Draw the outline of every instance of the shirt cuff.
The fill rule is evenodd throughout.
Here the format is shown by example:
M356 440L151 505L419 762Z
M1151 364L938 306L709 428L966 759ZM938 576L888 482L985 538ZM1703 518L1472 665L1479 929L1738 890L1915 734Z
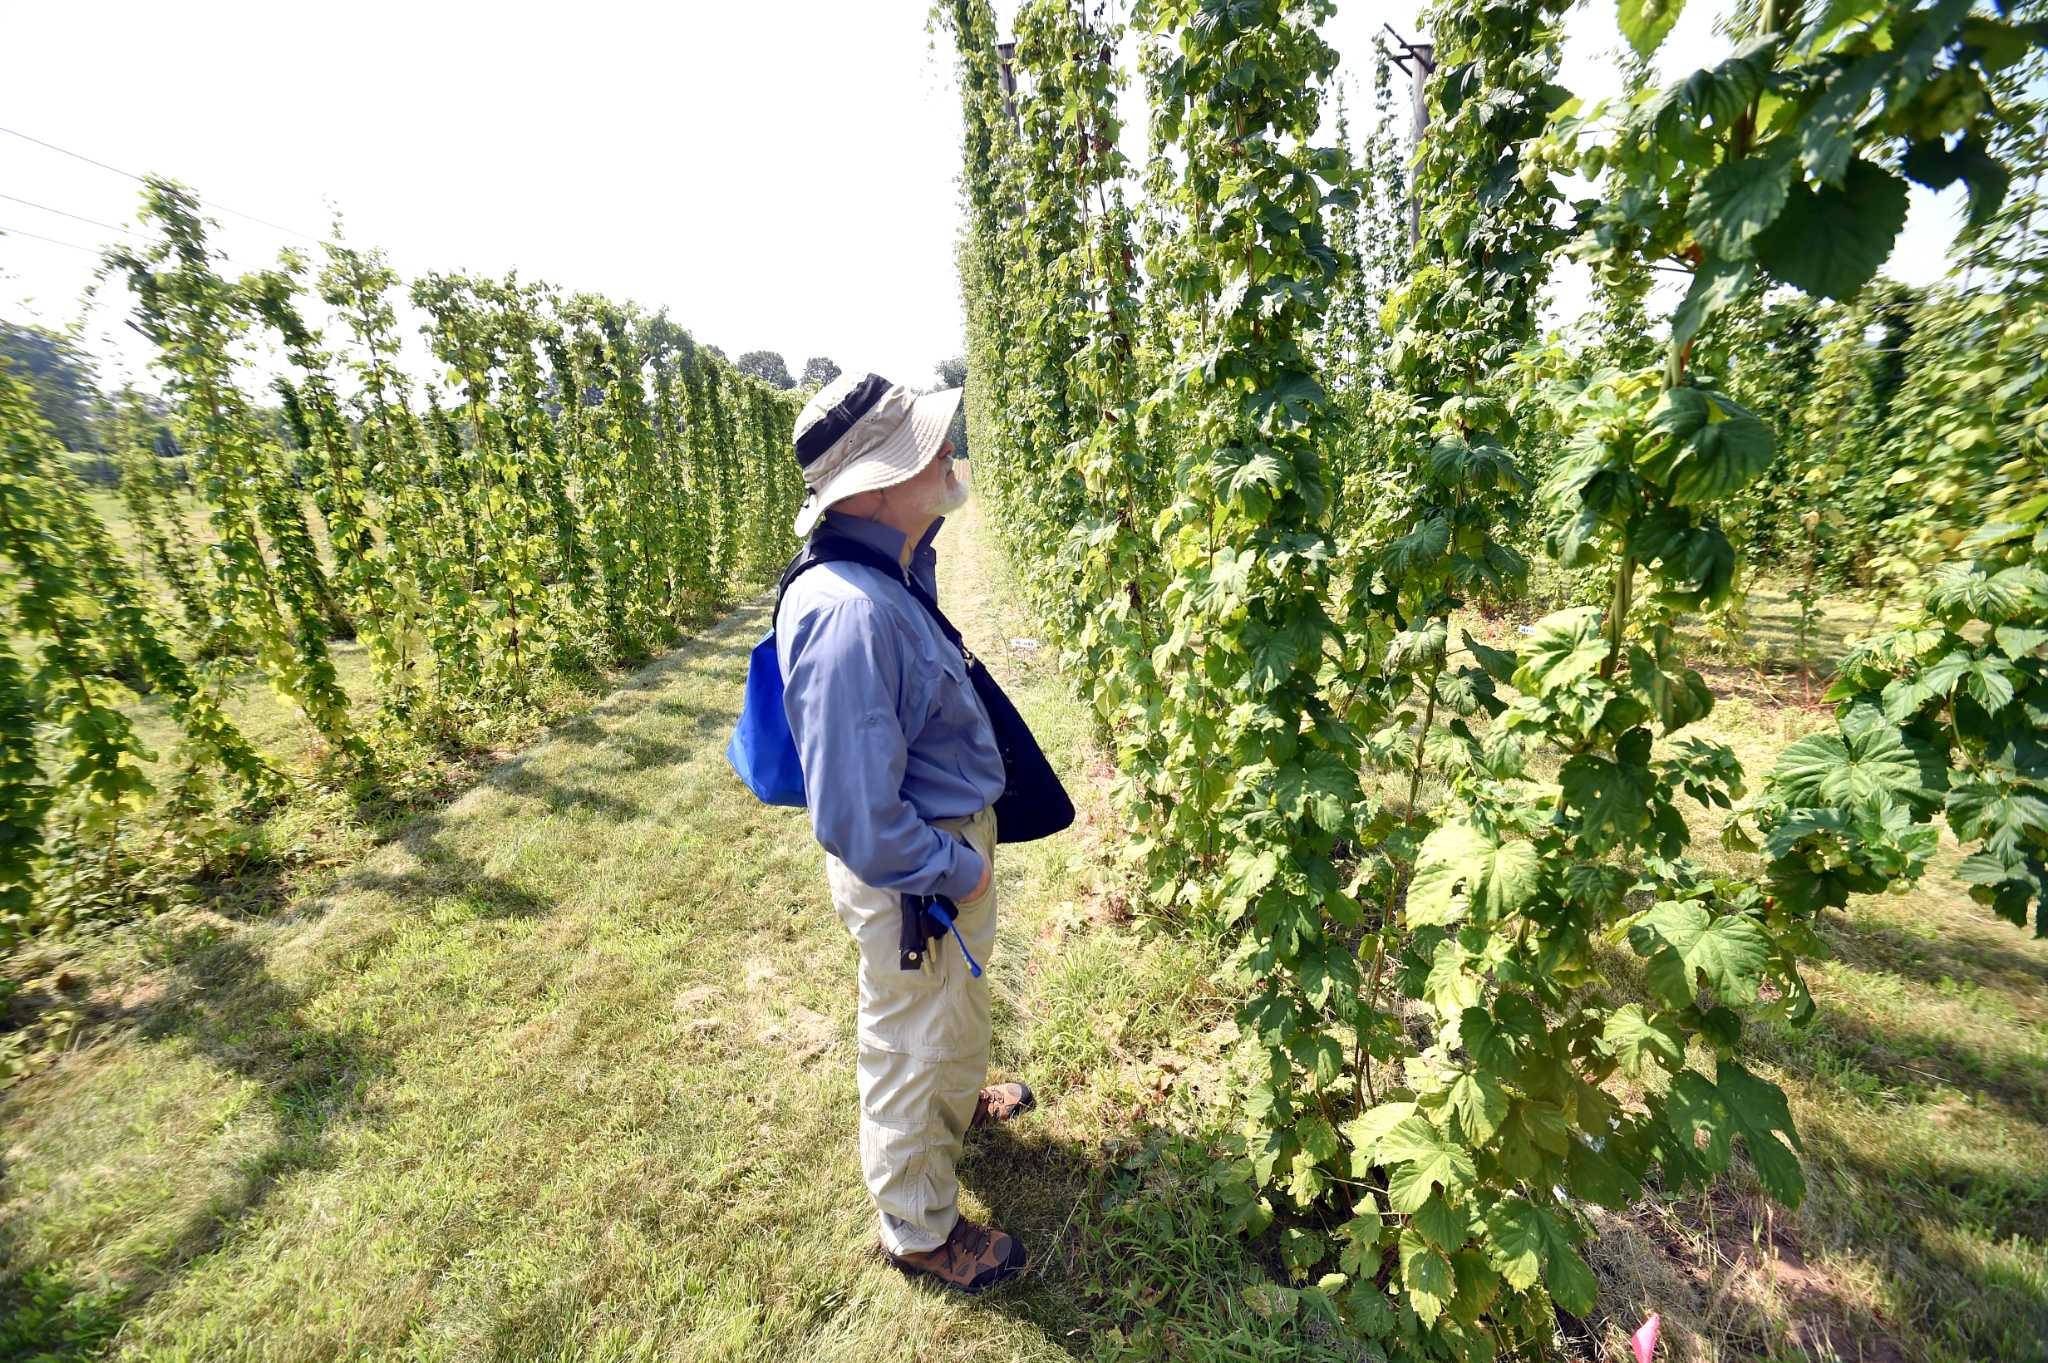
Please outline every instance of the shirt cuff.
M956 844L951 868L942 875L933 892L950 897L957 904L969 898L979 881L986 861L964 837L941 830L949 840Z

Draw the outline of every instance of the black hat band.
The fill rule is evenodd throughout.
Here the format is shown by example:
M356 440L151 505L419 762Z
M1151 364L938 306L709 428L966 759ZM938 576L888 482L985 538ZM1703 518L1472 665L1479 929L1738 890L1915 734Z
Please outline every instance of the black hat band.
M852 387L844 397L795 439L795 453L800 466L807 470L812 463L849 431L856 422L876 406L892 386L888 381L870 372Z

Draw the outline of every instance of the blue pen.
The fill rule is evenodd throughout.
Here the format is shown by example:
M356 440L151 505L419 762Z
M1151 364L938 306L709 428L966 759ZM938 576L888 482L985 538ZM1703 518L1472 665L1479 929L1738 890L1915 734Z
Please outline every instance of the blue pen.
M982 974L982 968L971 955L952 917L935 896L928 910L946 929L951 931L960 946L963 957L969 965L972 977L979 978Z

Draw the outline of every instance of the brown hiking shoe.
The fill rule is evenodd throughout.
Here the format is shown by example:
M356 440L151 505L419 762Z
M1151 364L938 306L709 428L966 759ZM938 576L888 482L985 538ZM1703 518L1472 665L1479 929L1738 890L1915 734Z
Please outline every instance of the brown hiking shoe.
M970 1129L1007 1121L1035 1106L1035 1098L1028 1086L1021 1082L1010 1082L981 1088L970 1122Z
M926 1275L934 1277L947 1287L972 1296L1017 1275L1026 1265L1026 1255L1021 1243L1002 1231L980 1226L961 1216L942 1245L929 1251L899 1255L884 1252L886 1258L911 1276Z

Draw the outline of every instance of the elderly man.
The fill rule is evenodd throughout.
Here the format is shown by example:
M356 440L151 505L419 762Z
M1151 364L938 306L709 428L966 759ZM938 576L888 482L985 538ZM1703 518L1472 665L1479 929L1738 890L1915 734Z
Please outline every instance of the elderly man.
M991 862L997 837L992 807L1005 788L1004 759L961 656L909 585L937 599L935 538L946 514L964 505L968 491L955 474L947 432L963 394L957 389L917 396L870 373L836 378L806 404L795 425L795 449L809 492L794 525L798 536L831 535L863 545L904 567L903 579L862 562L825 562L790 581L774 622L785 712L800 761L814 834L824 850L833 905L858 945L860 1142L865 1179L879 1215L882 1250L899 1267L967 1293L977 1293L1020 1272L1026 1255L1015 1238L961 1217L955 1168L968 1127L1006 1120L1033 1104L1022 1083L985 1086L990 1040L990 995L977 963L989 960L997 933ZM904 950L906 896L946 896L958 940L942 935L922 950Z

